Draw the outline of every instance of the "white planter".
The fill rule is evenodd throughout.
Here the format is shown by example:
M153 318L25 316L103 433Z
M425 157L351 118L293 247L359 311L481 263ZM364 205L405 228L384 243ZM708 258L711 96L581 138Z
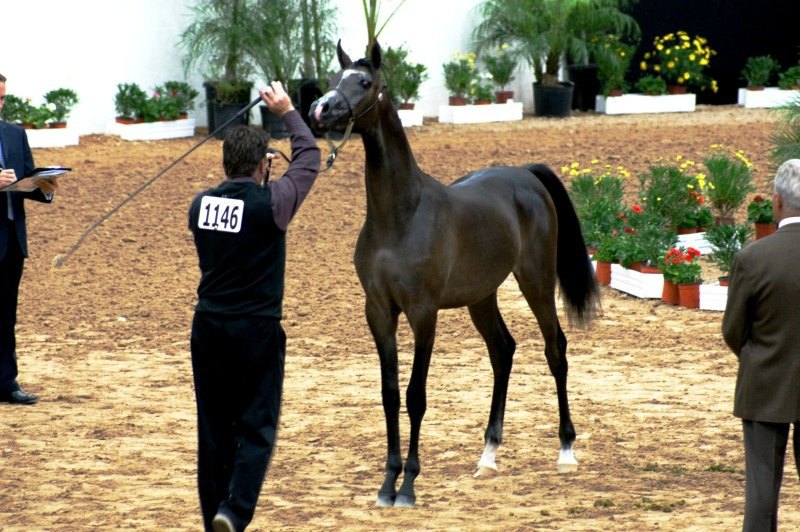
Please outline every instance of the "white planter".
M398 112L399 117L403 126L404 127L421 126L423 123L423 115L421 110L415 109L411 110L403 109L399 109Z
M607 97L600 95L596 96L595 110L600 113L611 114L671 113L676 112L694 112L696 105L696 95L692 93L685 94L654 95L634 94L625 94L621 96Z
M611 278L610 287L640 298L661 298L663 287L663 275L660 273L643 273L633 270L625 268L619 264L615 263L611 265Z
M726 286L720 286L718 282L713 284L704 284L700 286L700 291L699 308L703 310L707 310L724 311L726 307L728 287Z
M107 134L118 135L124 140L151 140L190 137L194 136L195 123L195 119L191 118L176 120L134 124L122 124L115 122L109 123L107 127Z
M77 131L68 128L42 129L27 129L26 132L28 138L29 144L31 148L46 148L61 147L79 144L79 136Z
M522 120L523 108L522 102L509 101L501 104L454 106L444 105L439 106L439 122L459 124L496 122L507 121Z
M706 232L700 232L698 233L694 233L683 235L678 235L678 245L685 248L692 247L698 250L702 255L707 255L712 253L713 249L706 239Z
M800 90L785 90L774 87L768 87L763 90L757 91L748 90L744 88L739 88L737 104L742 105L746 108L767 108L783 106L800 97Z

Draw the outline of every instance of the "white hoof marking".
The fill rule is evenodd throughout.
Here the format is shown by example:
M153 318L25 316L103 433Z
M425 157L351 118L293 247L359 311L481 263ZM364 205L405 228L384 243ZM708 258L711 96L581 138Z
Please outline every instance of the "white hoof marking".
M572 472L576 471L578 468L578 463L574 455L572 448L563 448L560 451L557 469L559 473Z

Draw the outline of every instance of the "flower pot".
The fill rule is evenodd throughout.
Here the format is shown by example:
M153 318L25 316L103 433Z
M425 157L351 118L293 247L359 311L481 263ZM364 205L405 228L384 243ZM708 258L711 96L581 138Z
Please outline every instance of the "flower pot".
M274 113L272 113L266 105L260 105L259 108L261 115L262 127L269 135L273 139L283 139L289 137L288 131L281 117Z
M462 96L451 95L448 99L448 104L451 106L463 106L467 105L467 98Z
M537 116L552 117L570 117L570 113L574 84L568 81L566 82L559 82L559 87L547 86L537 83L533 83L534 107L534 114Z
M415 106L414 102L402 102L398 104L398 109L403 110L414 110Z
M677 234L680 235L692 234L700 232L700 228L692 227L693 228L685 227L678 227L676 230Z
M627 268L629 269L637 272L641 272L642 262L640 261L632 261Z
M729 286L729 280L728 276L722 276L718 278L719 284L720 286L724 286L725 287Z
M640 273L647 274L657 274L661 273L660 269L657 267L645 265L640 266Z
M679 297L678 285L677 285L671 281L665 279L663 283L662 294L662 301L668 304L675 305L680 304Z
M496 91L495 94L496 103L501 104L505 103L510 100L513 100L514 92L512 91Z
M605 286L609 285L611 281L611 262L597 261L595 271L595 276L598 284Z
M53 122L48 124L48 128L53 129L63 129L67 127L67 126L66 122Z
M610 89L608 95L610 97L618 97L623 95L625 92L621 89Z
M700 284L679 284L678 288L680 305L687 308L694 309L699 308L699 292Z
M745 90L752 91L764 91L766 87L762 86L749 86L745 88L747 89Z
M687 86L683 85L668 85L667 89L669 94L685 94L689 91L688 90Z
M777 227L775 223L755 223L755 235L756 239L763 238L772 234L776 231Z
M595 110L595 96L600 93L601 85L598 75L598 66L595 64L589 64L583 65L573 64L566 67L567 75L569 80L574 83L574 87L571 104L572 109L583 111Z
M474 101L474 105L488 105L492 103L490 100L486 100L480 99Z

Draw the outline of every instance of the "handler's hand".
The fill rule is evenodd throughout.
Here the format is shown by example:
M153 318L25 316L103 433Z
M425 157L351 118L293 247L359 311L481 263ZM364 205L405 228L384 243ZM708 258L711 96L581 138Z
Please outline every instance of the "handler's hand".
M58 188L57 180L54 176L52 179L43 179L37 183L38 188L46 195L52 195Z
M17 180L14 169L4 169L0 171L0 187L4 187L13 183Z
M279 81L272 81L269 86L264 89L259 90L260 97L267 105L270 111L280 116L282 116L294 109L293 105L290 98Z

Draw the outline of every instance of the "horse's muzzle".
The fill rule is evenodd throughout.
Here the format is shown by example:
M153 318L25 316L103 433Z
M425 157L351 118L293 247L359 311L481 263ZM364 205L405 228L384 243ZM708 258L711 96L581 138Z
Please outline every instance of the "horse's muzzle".
M319 130L343 130L347 120L350 118L350 110L345 100L338 94L334 91L330 91L311 103L308 116L312 125Z

